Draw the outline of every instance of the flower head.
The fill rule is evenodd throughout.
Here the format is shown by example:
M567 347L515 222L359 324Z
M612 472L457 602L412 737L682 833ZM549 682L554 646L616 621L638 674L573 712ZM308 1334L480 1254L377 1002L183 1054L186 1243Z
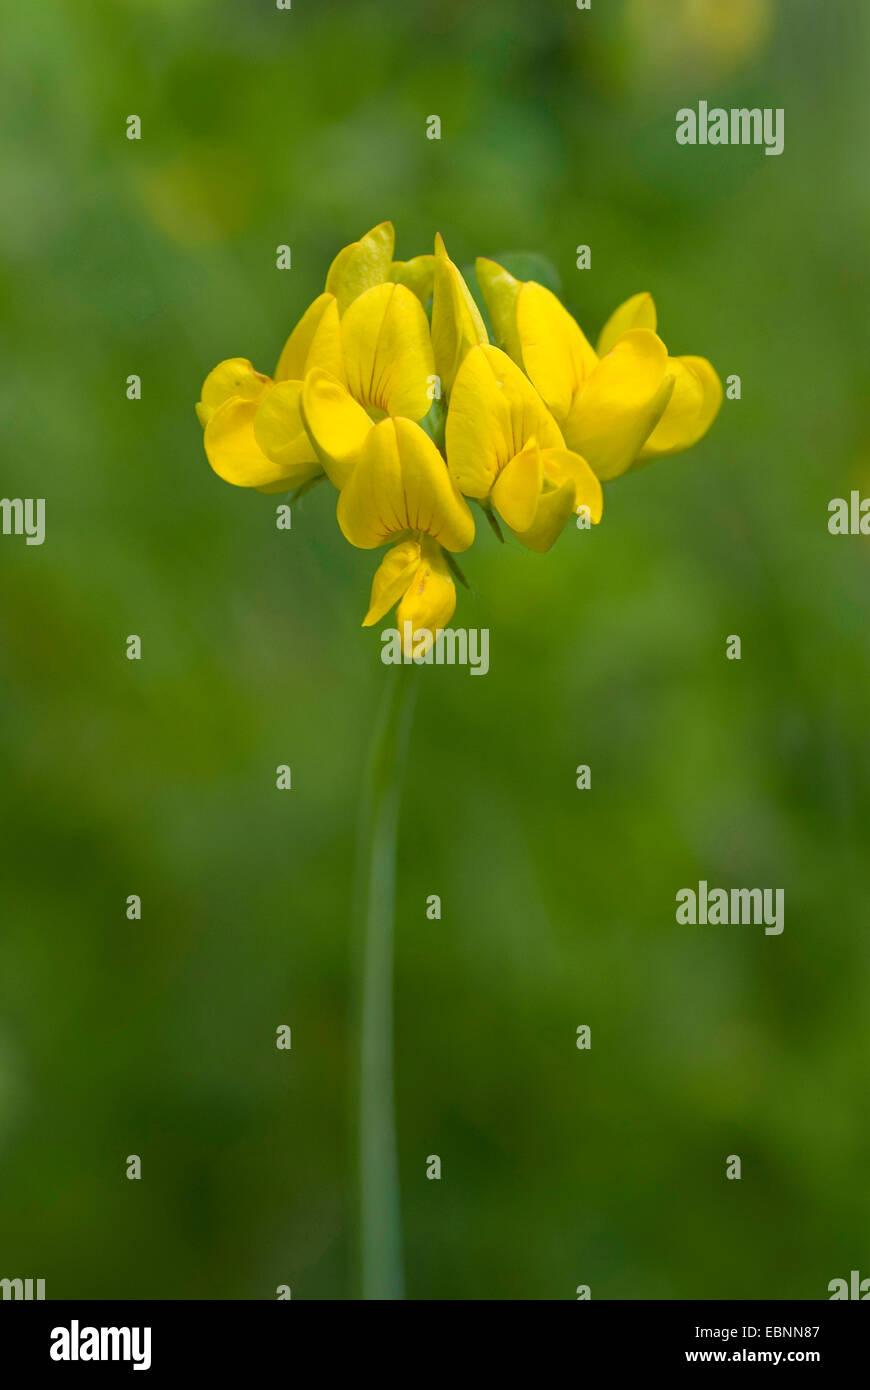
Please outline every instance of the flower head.
M496 514L519 542L532 551L548 551L573 513L597 524L602 514L602 484L658 456L688 448L708 431L723 397L718 375L704 357L671 357L657 331L656 307L648 294L637 294L613 311L594 347L554 293L535 281L521 282L495 261L479 259L475 266L497 346L491 343L482 312L439 235L433 253L396 261L394 226L385 221L342 249L329 266L324 290L307 309L287 339L272 377L257 371L247 358L228 358L207 374L196 409L209 462L218 476L235 485L271 492L294 490L326 477L337 491L336 517L343 536L357 549L387 548L373 579L364 627L379 622L396 604L406 650L417 654L452 617L456 602L454 554L467 550L476 534L468 498L482 507L500 536Z

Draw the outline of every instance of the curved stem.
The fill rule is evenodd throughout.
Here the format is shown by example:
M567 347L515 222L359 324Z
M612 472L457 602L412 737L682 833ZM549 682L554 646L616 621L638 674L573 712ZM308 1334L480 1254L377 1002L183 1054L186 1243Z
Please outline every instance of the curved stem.
M396 1300L404 1297L401 1225L393 1069L393 952L397 823L401 788L417 686L413 667L402 664L389 670L371 750L360 821L357 860L357 904L359 979L358 1013L360 1046L359 1063L359 1231L362 1298L368 1300Z

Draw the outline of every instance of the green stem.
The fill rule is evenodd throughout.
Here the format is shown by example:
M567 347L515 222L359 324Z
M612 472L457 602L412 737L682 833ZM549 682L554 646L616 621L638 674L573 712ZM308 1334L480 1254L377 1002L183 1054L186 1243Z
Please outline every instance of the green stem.
M396 1300L404 1298L402 1247L393 1068L393 950L397 827L401 788L417 686L413 667L400 665L389 670L370 755L360 824L357 859L357 895L359 982L358 1009L360 1047L359 1060L359 1230L362 1298L368 1300Z

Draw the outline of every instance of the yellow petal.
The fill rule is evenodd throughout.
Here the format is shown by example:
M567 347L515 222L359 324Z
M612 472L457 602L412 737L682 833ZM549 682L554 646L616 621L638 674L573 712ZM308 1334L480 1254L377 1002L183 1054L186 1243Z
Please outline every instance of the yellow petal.
M543 491L540 496L532 525L524 532L513 531L514 536L526 547L539 553L544 553L549 550L563 530L565 525L575 508L575 486L573 480L569 478L558 487Z
M510 528L518 533L528 530L534 521L543 482L543 467L538 443L534 438L499 472L492 489L492 501L501 516Z
M288 488L298 486L321 472L317 454L312 445L301 417L299 402L302 386L301 381L285 381L276 384L260 403L253 420L254 438L265 455L283 469Z
M223 360L207 376L202 387L200 401L195 408L201 425L205 427L218 408L227 400L234 397L256 401L271 387L272 383L269 377L256 371L249 360L240 358Z
M654 301L650 293L642 292L631 297L619 306L608 319L599 337L597 348L599 358L608 353L624 333L633 329L646 329L655 332L657 327L657 315Z
M237 486L256 487L266 486L292 476L293 471L269 458L259 446L254 431L254 418L260 407L258 402L235 397L224 402L214 413L206 425L204 435L205 450L211 467L223 479ZM296 485L291 481L288 486Z
M642 461L687 449L705 434L715 419L722 403L723 393L720 379L711 364L705 358L686 356L668 359L668 371L674 375L673 393L661 418L644 445L638 458Z
M517 329L517 299L523 284L496 262L485 258L478 258L475 264L476 273L490 317L498 345L504 349L518 365L523 366L522 350Z
M342 339L348 387L355 399L366 408L419 421L427 414L431 406L430 383L435 371L427 319L419 300L412 291L400 284L386 283L365 292L353 302L341 321Z
M465 551L474 539L474 521L466 502L459 494L434 443L424 431L410 420L400 418L384 420L371 429L357 462L339 497L337 513L340 527L351 544L364 549L373 548L407 532L425 532L452 551Z
M423 254L406 261L393 261L390 272L390 280L404 285L415 293L425 307L433 292L434 256L430 254Z
M436 237L432 316L432 339L435 361L435 369L441 380L443 394L450 394L456 374L468 350L475 345L488 343L488 335L479 311L461 273L447 255L443 240L439 233Z
M370 626L377 622L388 612L407 590L419 566L421 557L421 543L417 540L408 539L392 547L382 561L373 579L369 609L363 621L363 626Z
M535 437L541 448L565 446L562 434L534 388L518 366L501 350L490 345L479 345L469 350L457 375L451 395L445 431L448 467L460 490L467 496L483 498L488 495L499 472Z
M343 315L352 302L365 291L389 279L395 240L395 233L392 223L384 222L373 228L359 240L343 248L334 259L328 271L325 289L337 297L339 313Z
M553 449L542 450L542 464L545 476L553 485L560 486L570 480L574 486L574 511L579 511L582 506L588 509L591 522L596 525L601 519L603 508L603 493L600 481L586 460L575 452L565 449Z
M403 646L407 655L423 655L432 645L438 630L447 626L455 611L456 601L455 585L447 567L440 546L424 537L422 559L399 605L397 613L397 624L403 639ZM411 641L410 646L405 644L405 623L410 623Z
M536 282L530 281L522 285L517 298L517 331L521 346L524 367L536 389L560 423L567 416L576 397L587 378L597 365L597 356L579 326L554 294Z
M325 370L315 368L309 372L303 385L299 401L302 418L317 455L333 485L340 489L346 484L373 424L363 407L356 402L339 380Z
M343 371L340 330L337 304L334 294L323 293L311 304L293 330L283 348L275 373L275 381L302 380L310 367L319 366L330 371L343 380Z
M584 457L601 480L607 481L626 471L632 464L663 413L673 389L673 378L668 373L667 351L661 340L649 330L631 330L620 338L615 346L599 363L575 402L563 428L567 446Z

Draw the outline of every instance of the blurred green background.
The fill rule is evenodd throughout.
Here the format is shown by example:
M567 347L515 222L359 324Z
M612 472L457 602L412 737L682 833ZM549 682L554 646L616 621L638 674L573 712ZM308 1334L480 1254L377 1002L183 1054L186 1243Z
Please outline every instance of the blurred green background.
M284 1282L298 1299L354 1297L350 880L362 768L385 677L377 632L360 629L376 559L342 541L327 486L295 507L292 532L275 529L275 499L226 486L208 470L193 409L205 372L231 354L268 371L338 248L386 217L396 222L400 258L428 250L438 229L458 263L515 249L547 256L590 336L629 293L652 290L670 350L702 354L744 384L701 446L607 486L603 525L590 535L570 529L544 558L479 531L455 623L491 629L491 672L424 671L403 806L397 912L397 1097L409 1297L570 1300L581 1282L598 1298L825 1298L831 1278L870 1271L867 848L870 785L867 539L828 535L827 501L870 486L868 431L868 12L849 0L595 0L588 14L568 0L436 0L423 4L196 0L4 5L2 495L47 498L46 544L1 536L3 836L0 959L0 1276L45 1277L48 1297L271 1298ZM785 152L675 145L675 111L702 98L717 105L785 107ZM712 885L784 887L786 931L676 925L675 892L704 878ZM743 1180L725 1181L726 1155L742 1155ZM275 1050L278 1024L293 1026L293 1052ZM279 763L293 766L293 791L274 789ZM425 1180L426 1155L442 1156L443 1181ZM142 401L124 399L127 374L142 375ZM124 1178L129 1153L142 1155L143 1181ZM293 270L275 270L278 244L292 245ZM124 659L129 633L142 636L142 661ZM742 661L725 660L727 635L742 636ZM592 790L575 790L577 764L592 766ZM142 895L142 922L125 920L130 893ZM575 269L577 244L592 247L592 270ZM442 117L441 142L424 138L429 114ZM442 895L442 921L424 915L430 893ZM574 1047L581 1023L592 1026L592 1051ZM124 138L134 112L144 136Z

